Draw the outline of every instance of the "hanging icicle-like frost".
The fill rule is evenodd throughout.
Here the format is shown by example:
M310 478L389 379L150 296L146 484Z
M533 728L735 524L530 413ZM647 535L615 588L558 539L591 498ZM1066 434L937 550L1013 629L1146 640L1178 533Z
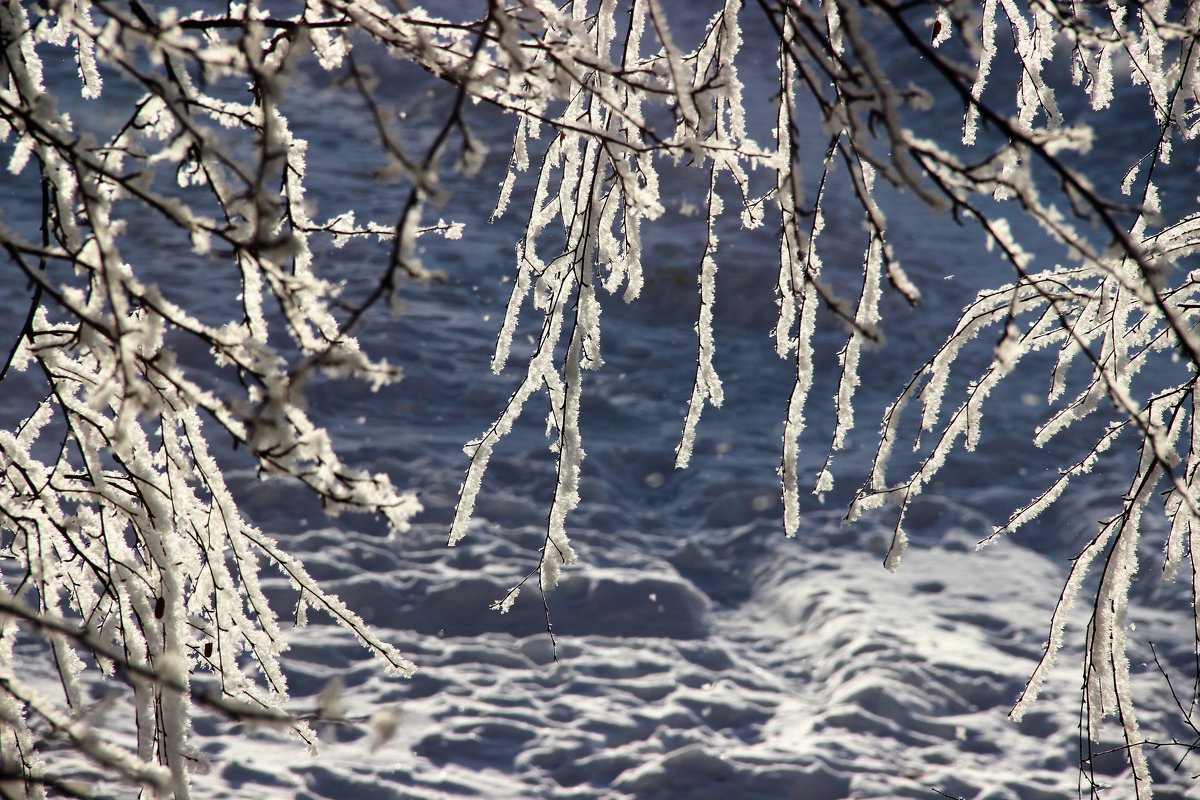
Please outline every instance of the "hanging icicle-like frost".
M712 311L716 295L716 221L724 207L716 188L717 175L729 174L742 193L745 223L757 224L761 216L748 193L747 159L767 160L746 137L741 84L733 64L742 42L737 22L738 3L731 1L711 20L695 52L683 52L672 40L666 12L658 2L636 0L629 5L628 27L618 37L616 0L603 0L593 16L585 2L568 3L560 12L545 3L529 6L545 19L547 29L568 37L577 49L555 67L573 83L557 119L561 128L542 153L530 215L517 252L517 270L491 365L498 372L507 364L527 304L543 316L532 357L503 412L481 438L466 447L470 460L448 540L454 544L465 534L492 450L517 421L528 399L544 387L551 405L546 424L556 462L556 489L539 564L541 589L552 587L562 567L575 559L566 534L566 517L578 502L577 490L583 450L579 427L579 407L585 370L600 367L600 287L629 301L636 299L643 284L641 226L663 213L653 141L660 136L646 125L646 104L664 99L619 76L615 70L644 73L664 89L675 120L674 130L660 146L667 155L711 160L706 247L699 260L700 309L697 318L697 375L677 459L680 466L688 462L702 406L722 401L721 384L715 368ZM502 183L496 214L504 213L517 175L531 163L529 149L536 124L523 117L518 123L507 176ZM536 52L528 61L528 70L540 69L542 55ZM516 594L509 592L495 607L509 608ZM642 49L650 38L660 49L647 56ZM561 239L561 250L547 251L544 242ZM566 340L561 362L554 355Z
M279 99L298 44L313 43L327 68L344 61L350 41L335 34L300 35L335 4L311 3L288 26L272 29L245 18L266 13L238 5L196 12L181 22L173 11L141 5L133 10L75 0L42 5L33 21L21 2L0 2L0 132L10 140L12 180L26 180L41 197L41 231L28 236L0 225L0 242L16 282L32 286L29 312L0 371L0 381L21 370L46 388L15 427L0 431L0 542L19 591L0 591L0 640L11 643L17 632L42 636L62 687L61 698L39 697L19 680L6 680L0 695L0 764L35 788L66 777L39 759L33 729L70 731L72 745L113 777L183 799L192 793L191 767L198 759L191 718L212 708L236 719L286 725L310 745L317 741L309 726L286 712L287 686L281 662L287 638L259 577L268 565L284 572L304 605L327 612L397 674L409 675L415 667L309 576L298 561L244 521L208 445L208 436L226 437L249 452L262 472L288 475L312 489L331 511L346 508L378 514L400 532L420 507L414 495L394 489L388 477L347 466L305 409L300 387L311 368L379 387L398 380L400 371L363 353L351 331L357 320L336 286L318 275L313 237L400 236L403 256L422 233L456 234L454 223L420 226L418 202L398 225L357 224L351 210L322 223L311 218L305 142L293 136ZM229 289L228 318L203 322L170 287L145 280L157 266L126 234L147 225L180 233L202 259L227 258L235 271L211 270L213 291ZM105 112L129 116L101 141L60 110L43 79L42 52L69 47L85 100L101 95L103 76L114 73L146 92L126 109L113 102ZM108 743L79 719L91 664L129 689L127 707L139 734L132 749ZM453 75L465 58L453 35L443 50L426 50L424 35L409 22L367 1L353 10L371 16L371 35ZM183 366L171 348L189 340L227 380ZM226 100L228 77L253 85L250 102ZM0 673L12 677L13 651L0 649ZM216 680L202 694L193 684L206 672ZM174 181L153 179L156 167Z
M712 328L713 305L715 301L715 279L717 268L715 262L707 252L701 265L700 284L700 300L701 308L696 328L698 339L698 350L696 375L682 437L676 449L676 468L687 468L691 457L700 416L704 403L708 402L719 407L723 402L723 390L721 382L713 366L713 357L715 346Z
M775 329L776 350L781 357L795 351L795 376L786 411L780 471L784 509L784 529L789 538L798 532L800 519L797 467L800 434L804 425L803 411L812 377L811 336L815 322L816 296L813 280L821 264L811 249L822 225L819 202L815 210L811 238L806 241L800 231L796 212L800 182L793 156L794 72L786 56L781 54L780 102L775 131L779 168L776 186L776 200L780 209L780 269L778 281L780 312ZM787 35L789 22L785 22L784 37L786 42ZM798 325L795 335L791 330Z
M706 202L706 228L705 251L701 259L698 280L700 290L699 309L696 326L697 342L696 372L681 439L676 448L676 468L687 468L691 458L697 429L705 403L720 407L724 400L723 388L714 363L716 345L713 330L717 264L714 257L718 246L717 221L724 210L724 202L719 194L717 182L722 173L727 173L741 189L744 203L742 222L748 229L761 225L761 213L745 194L750 179L741 159L730 157L747 141L742 96L743 86L733 66L743 40L736 19L737 5L727 1L725 7L715 20L697 53L697 67L693 81L693 92L704 101L698 107L711 110L711 119L704 143L713 148ZM709 101L705 85L714 81L720 88Z
M971 89L971 96L974 101L966 109L963 125L963 143L969 146L975 143L979 122L978 105L987 82L996 53L996 37L998 0L985 0L981 11L982 21L981 49L976 69L976 77Z
M579 47L548 70L559 93L552 141L544 145L529 224L517 251L517 274L493 365L502 368L529 306L544 316L533 355L513 399L490 431L475 444L452 537L462 536L491 447L510 429L525 399L545 387L552 406L547 425L558 466L558 487L538 574L543 590L565 562L565 515L575 503L580 458L575 391L592 356L578 317L555 316L563 303L582 310L597 299L594 281L634 298L641 226L655 202L654 149L708 168L710 199L724 173L748 201L748 167L767 166L773 181L769 198L780 206L779 316L773 331L777 352L795 362L780 465L786 532L799 531L799 454L818 351L813 342L820 309L846 325L829 451L815 482L818 495L833 488L832 455L850 439L865 348L878 341L883 278L912 304L920 295L895 259L876 197L876 175L980 231L988 250L1011 269L1011 279L979 293L884 414L868 480L851 503L848 519L893 501L900 507L885 565L896 569L908 540L904 512L956 455L982 447L996 411L989 404L1003 380L1032 369L1030 355L1046 350L1048 408L1032 437L1037 446L1100 417L1090 449L1065 463L1058 476L980 544L1025 526L1061 499L1074 482L1123 449L1112 445L1127 438L1139 441L1139 464L1119 518L1105 526L1076 562L1053 620L1050 643L1017 713L1032 699L1066 636L1066 615L1090 565L1104 562L1097 613L1089 640L1089 684L1089 735L1107 713L1120 717L1139 798L1149 784L1128 683L1123 622L1145 500L1164 479L1171 527L1165 562L1174 572L1196 535L1193 446L1189 447L1191 376L1148 396L1141 382L1158 380L1166 356L1177 349L1194 370L1197 281L1175 268L1200 245L1191 223L1165 220L1148 164L1169 165L1174 139L1192 140L1197 97L1196 5L1177 11L1161 0L1140 9L1136 20L1124 8L1074 7L986 0L978 11L964 3L937 7L930 32L912 30L908 8L871 4L900 51L910 46L963 101L962 154L913 135L905 117L911 107L926 112L942 86L896 87L878 54L874 22L853 4L760 3L780 42L778 108L773 152L758 154L745 143L740 81L722 80L740 38L730 3L691 53L677 43L661 2L632 2L627 47L619 59L598 45L608 34L576 1L559 10L531 3L545 28ZM1052 75L1066 58L1094 109L1109 107L1126 64L1131 85L1145 89L1159 133L1140 169L1129 169L1121 185L1141 214L1119 210L1067 154L1083 154L1102 136L1069 115ZM676 457L680 467L691 460L700 411L720 399L712 316L718 261L714 221L722 203L710 201L706 243L699 257L696 377ZM818 248L829 197L852 197L867 221L857 307L839 299L821 277L840 266L823 264ZM497 209L506 209L518 173L527 167L534 123L522 118ZM1063 266L1044 267L1024 238L1029 226L1008 223L1004 216L1029 219L1064 249ZM641 129L657 99L605 70L610 61L623 77L638 75L663 99L673 127L667 134ZM910 471L898 482L889 476L898 438L910 411L919 430ZM813 204L805 206L802 166L820 165ZM747 225L761 218L761 203L744 202ZM944 46L953 35L967 44L962 52ZM815 129L826 138L819 149L808 147ZM637 48L644 37L655 52L647 59ZM623 97L630 114L608 106ZM536 47L529 68L545 63ZM597 6L602 21L615 4ZM497 603L510 608L514 592ZM603 140L602 156L589 147Z
M882 298L882 283L886 250L884 217L874 200L875 169L868 164L859 162L861 184L863 195L868 200L870 233L863 263L862 288L850 335L838 356L841 367L837 391L834 397L836 417L832 439L824 464L812 492L820 496L833 489L834 481L830 466L834 453L843 449L848 435L855 425L854 398L861 381L859 367L864 344L871 343L877 344L882 340L877 327L881 319L879 304Z

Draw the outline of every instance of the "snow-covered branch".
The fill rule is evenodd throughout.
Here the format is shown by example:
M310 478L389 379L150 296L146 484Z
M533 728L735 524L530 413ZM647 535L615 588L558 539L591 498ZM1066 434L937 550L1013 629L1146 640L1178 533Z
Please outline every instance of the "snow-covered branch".
M0 427L0 686L0 768L19 770L34 797L48 785L29 721L40 718L108 772L182 798L190 795L190 717L197 704L289 722L306 741L315 737L303 718L285 716L284 632L259 575L264 565L283 573L304 607L324 610L395 673L416 668L244 515L227 482L217 441L245 450L258 470L304 485L329 509L378 514L395 535L422 509L416 494L346 460L304 400L317 375L384 388L401 379L401 366L364 350L356 336L378 306L400 309L404 282L439 279L422 260L422 237L459 238L462 227L430 213L455 202L450 187L477 174L491 144L473 124L472 108L484 103L512 116L515 130L492 218L520 215L510 295L496 334L492 370L515 372L512 394L472 443L447 543L466 537L494 453L543 390L554 487L533 569L494 604L504 612L534 576L543 602L577 554L570 539L570 514L581 502L589 373L602 367L602 312L614 298L636 302L647 280L643 235L669 211L664 188L686 166L704 171L695 264L694 367L674 455L677 468L693 467L703 409L724 403L716 309L731 248L720 237L734 208L744 229L768 228L779 257L762 289L779 303L771 335L792 376L779 393L781 494L786 535L803 534L802 493L832 494L863 413L864 364L886 334L916 328L936 344L884 413L846 517L897 505L888 568L901 565L909 506L996 424L993 397L1015 380L1046 379L1046 404L1029 437L1035 445L1085 441L1049 482L984 536L985 545L1038 519L1102 462L1130 475L1119 509L1076 556L1053 614L1046 649L1013 713L1024 714L1065 642L1076 596L1093 591L1083 643L1085 734L1096 735L1106 714L1119 719L1137 797L1150 796L1123 624L1145 511L1161 492L1169 529L1160 570L1172 577L1189 561L1193 599L1200 600L1195 554L1200 518L1196 373L1200 366L1200 213L1191 187L1200 119L1200 3L1157 0L1130 6L958 0L933 6L888 1L710 0L685 27L667 0L482 0L465 12L364 0L195 4L183 9L111 0L0 0L0 147L10 183L33 213L0 219L0 243L11 287L26 285L0 370L0 386L35 385ZM323 74L360 108L380 179L403 186L386 220L365 220L347 200L319 216L294 84L309 71ZM928 319L885 210L910 199L970 229L1008 271L950 320ZM111 750L76 721L89 668L129 679L138 729L136 753ZM390 105L379 63L423 70L443 89L434 118L417 131ZM44 699L12 672L15 629L41 637L63 696ZM1110 121L1137 105L1150 133L1114 172L1092 153ZM359 280L342 282L321 260L330 247L383 239L388 253ZM836 387L830 420L819 419L811 395L827 369ZM862 221L834 245L828 227L834 202ZM214 306L178 289L184 273L227 301ZM884 318L889 308L920 307L912 317ZM805 450L816 435L824 444L815 463ZM896 446L916 428L911 457ZM840 338L834 349L819 341L828 327ZM202 676L220 695L197 694Z

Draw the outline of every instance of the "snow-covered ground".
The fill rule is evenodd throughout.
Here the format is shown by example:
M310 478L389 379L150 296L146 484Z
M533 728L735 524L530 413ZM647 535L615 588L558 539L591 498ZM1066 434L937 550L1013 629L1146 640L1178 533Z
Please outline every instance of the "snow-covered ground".
M1007 542L980 554L973 547L982 519L962 507L933 500L920 509L928 534L893 575L881 567L882 528L845 529L831 512L813 514L801 542L786 541L768 512L740 525L721 521L736 513L733 498L720 497L677 535L577 526L583 561L550 597L558 650L555 661L540 602L530 596L504 618L486 609L524 570L540 530L482 522L473 533L477 544L446 551L440 526L425 526L398 542L322 525L285 537L293 549L307 554L308 567L421 666L411 680L386 676L349 635L316 619L291 633L287 663L297 713L310 713L329 701L318 696L337 686L338 713L354 722L317 726L324 742L315 756L279 732L201 717L195 743L210 762L208 775L196 781L197 797L326 798L573 797L638 798L933 798L938 790L954 797L1022 800L1073 797L1078 784L1077 747L1078 675L1068 656L1022 724L1005 716L1040 653L1046 619L1064 574L1062 561ZM1169 696L1152 664L1137 677L1147 732L1178 728ZM1172 771L1181 752L1151 752L1161 797L1188 797L1189 770ZM1185 614L1141 619L1162 650L1186 645ZM1118 781L1109 797L1127 797L1122 758L1110 757L1097 764L1098 778ZM516 495L492 500L491 511L511 513L523 503ZM395 723L394 737L378 741L379 721ZM293 599L282 580L274 587L283 608ZM740 509L754 517L754 497Z
M311 695L337 675L344 681L347 713L367 716L389 702L400 720L397 737L372 753L367 725L330 732L335 741L311 761L277 746L251 750L225 739L212 752L229 797L248 792L245 782L264 783L263 792L305 796L490 797L932 797L934 788L963 797L1064 797L1075 784L1071 680L1065 677L1040 709L1018 727L1003 718L1038 651L1042 620L1036 608L1052 600L1060 569L1042 556L1013 546L977 558L965 528L952 525L937 544L913 554L903 573L890 575L862 552L875 546L869 535L846 541L835 521L823 514L802 552L763 521L721 530L702 544L685 542L665 559L637 551L634 536L588 535L589 566L575 571L552 598L560 660L552 662L548 636L539 631L540 607L491 625L479 611L512 580L498 565L520 556L504 544L482 548L487 560L439 557L436 538L416 569L408 557L363 545L359 563L375 565L367 576L331 549L339 534L313 531L303 542L331 554L315 563L357 606L387 605L375 614L423 667L411 681L388 680L368 664L351 665L357 645L328 630L310 629L295 636L293 689ZM615 558L598 551L625 549L629 553Z
M933 798L937 789L953 797L1024 800L1074 796L1078 779L1076 725L1078 676L1068 657L1031 713L1017 726L1005 715L1040 652L1046 618L1064 574L1061 561L1011 543L975 553L979 517L956 505L932 502L922 509L934 534L914 548L896 575L880 567L881 530L846 531L831 513L813 514L801 542L783 540L769 514L735 525L716 523L680 530L677 537L621 529L576 528L585 564L571 571L551 599L558 649L555 662L539 603L529 597L504 618L487 610L527 564L539 530L481 523L473 535L478 544L446 551L439 526L426 526L397 542L323 525L285 537L320 577L421 666L411 680L386 676L349 635L316 619L292 632L287 660L297 713L313 712L330 686L339 686L340 713L356 722L318 726L324 742L314 756L285 734L201 716L195 742L209 761L209 774L196 780L197 797L316 798L584 797L627 798ZM1175 715L1157 672L1147 667L1138 681L1147 731ZM1151 752L1161 797L1188 797L1189 770L1171 771L1180 752ZM700 520L730 515L731 498L719 498ZM1121 781L1122 759L1108 758L1097 771ZM375 729L382 718L396 723L395 736L379 743ZM1186 632L1150 628L1186 645ZM522 505L516 496L492 501L497 508ZM291 602L282 580L276 587L281 605ZM1128 785L1119 782L1109 797L1127 797ZM1149 614L1143 625L1166 624Z

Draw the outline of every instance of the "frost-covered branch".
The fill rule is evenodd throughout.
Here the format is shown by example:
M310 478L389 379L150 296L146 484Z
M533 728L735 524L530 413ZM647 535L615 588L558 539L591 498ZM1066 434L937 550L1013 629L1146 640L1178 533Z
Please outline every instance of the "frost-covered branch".
M32 727L49 725L116 779L152 783L160 791L187 798L195 756L190 719L195 708L214 708L246 720L285 720L300 738L316 743L307 721L286 714L287 683L279 660L288 643L259 577L266 564L281 570L307 605L326 611L394 671L409 675L414 667L242 515L212 444L214 435L247 450L262 473L285 475L310 488L329 510L351 509L380 515L395 533L405 529L420 503L386 477L344 463L305 407L303 388L313 370L382 387L399 379L399 369L363 352L352 334L359 315L346 313L338 285L316 274L313 242L378 236L397 242L406 272L423 275L411 254L420 235L457 233L451 223L422 223L424 204L409 204L398 226L356 222L352 208L327 221L313 220L307 190L306 142L293 135L282 100L297 61L313 56L329 70L343 62L349 35L363 23L310 2L290 20L262 16L257 6L232 6L210 27L201 14L182 20L174 9L85 1L27 5L13 1L0 6L0 131L11 185L36 187L42 203L37 228L5 219L0 234L12 286L29 283L28 312L0 373L5 388L23 371L36 396L6 395L6 413L20 422L0 432L0 551L5 556L5 603L0 671L5 676L0 761L38 795L47 778ZM137 749L118 754L75 718L84 712L84 688L99 675L129 679ZM216 319L179 288L138 239L150 224L175 233L178 258L229 299ZM116 124L98 126L54 100L65 87L50 83L46 70L64 52L79 65L79 87L86 100L106 99ZM62 697L44 697L16 675L13 645L19 629L43 638ZM426 33L387 16L386 37L400 36L434 68L446 55L426 45ZM416 194L434 187L443 149L441 141L407 174ZM186 349L211 355L208 364L180 357ZM395 268L387 267L379 284L394 291ZM249 97L229 91L231 82L250 86ZM462 129L462 119L452 116L446 134Z
M960 450L973 451L985 433L992 394L1007 381L1049 362L1048 411L1031 438L1039 445L1103 419L1089 448L983 541L1015 531L1052 507L1078 478L1106 460L1127 458L1118 441L1136 441L1137 463L1121 515L1080 555L1052 624L1051 645L1025 696L1031 698L1064 634L1065 612L1088 564L1106 558L1089 645L1087 733L1097 736L1101 717L1112 711L1122 724L1138 796L1148 794L1118 620L1128 602L1128 580L1144 505L1163 484L1171 527L1163 570L1172 575L1190 547L1198 512L1192 447L1179 443L1194 430L1191 399L1197 367L1195 279L1187 263L1197 250L1197 211L1183 197L1170 199L1183 216L1168 216L1158 179L1199 132L1198 6L1155 2L1122 9L1011 2L951 3L928 12L915 4L761 1L739 13L760 13L778 37L777 112L770 149L751 142L740 123L724 128L721 110L738 96L703 78L735 69L735 49L708 69L705 54L737 12L727 5L705 26L694 50L681 47L659 2L630 2L625 50L613 59L607 22L615 5L566 4L593 72L566 71L565 110L555 121L543 109L521 116L498 212L505 211L515 181L529 166L530 135L548 121L558 133L545 148L528 231L517 252L518 273L492 367L506 365L522 307L530 297L546 317L520 387L495 425L475 445L451 540L463 535L492 449L515 424L525 399L544 385L551 400L550 430L574 423L564 400L572 384L572 345L557 363L552 355L565 330L561 309L564 280L581 292L589 269L610 270L614 289L628 273L631 258L609 245L608 225L591 232L573 225L589 176L631 190L620 161L590 160L588 148L600 143L607 153L619 130L645 182L638 196L653 199L656 159L687 158L707 169L708 231L697 252L700 303L696 373L676 465L687 466L701 407L720 400L711 317L717 264L713 222L724 201L714 176L734 160L766 172L765 195L779 210L776 349L794 363L780 466L786 532L800 532L801 448L813 379L825 355L813 345L820 309L849 331L836 357L838 377L828 451L812 486L822 496L833 490L836 458L857 421L854 403L864 348L882 342L884 282L911 304L921 297L893 250L879 186L888 184L978 230L983 244L1011 268L1012 280L981 293L885 412L869 478L850 504L849 519L892 501L900 505L887 565L897 567L905 545L904 512ZM1064 96L1081 90L1093 111L1109 109L1116 99L1117 55L1126 57L1130 87L1144 93L1155 136L1116 185L1101 184L1086 160L1098 133ZM847 265L826 263L819 246L830 196L854 198L866 227L856 281L834 279ZM919 137L913 125L947 94L960 103L961 136ZM891 478L896 444L913 405L919 420L915 467L905 480ZM1047 265L1028 238L1035 228L1063 249L1065 262ZM543 254L539 235L554 218L560 220L567 247ZM910 60L908 86L899 86L885 61ZM761 218L752 191L740 191L752 225ZM858 298L841 298L831 286L857 284ZM1053 69L1068 61L1074 87L1065 85ZM1001 52L1008 49L1018 68L1001 75ZM981 365L980 335L994 342ZM652 221L658 212L649 201L639 218ZM641 242L627 225L626 242ZM650 124L668 118L673 129Z
M27 720L35 716L68 734L91 673L135 675L136 755L93 754L108 771L187 797L194 681L209 674L226 702L279 714L288 689L279 659L287 640L259 579L262 565L281 571L305 606L323 609L396 673L414 668L242 514L223 474L218 440L245 450L259 471L303 484L329 509L377 514L398 534L421 508L414 494L345 461L305 403L304 388L318 375L384 388L401 379L401 367L364 351L354 335L379 305L398 307L404 281L438 277L421 259L422 236L460 237L461 226L430 214L452 202L450 172L467 181L481 168L490 142L472 127L472 107L483 102L512 116L515 130L492 218L507 216L524 183L531 201L514 244L512 290L496 336L492 370L514 370L512 394L466 450L468 463L447 540L453 546L467 534L492 456L543 391L554 489L532 570L495 604L503 612L535 575L550 630L548 593L577 556L568 534L584 469L587 372L601 368L602 309L616 297L635 302L646 281L643 233L666 213L662 187L682 168L703 169L703 233L695 241L695 359L674 462L690 465L703 409L724 402L716 316L727 211L737 208L743 228L769 227L779 258L762 290L779 301L773 341L793 376L779 403L783 429L779 470L785 533L803 533L802 489L829 496L864 412L858 397L869 355L897 325L917 325L939 343L883 413L868 473L846 516L897 504L888 567L900 565L908 507L957 459L981 446L994 418L994 396L1018 376L1046 379L1046 404L1031 441L1083 448L980 544L1028 526L1101 464L1130 474L1120 508L1078 554L1051 620L1048 647L1013 715L1031 703L1067 637L1068 615L1091 567L1100 569L1083 642L1085 734L1095 736L1106 713L1119 720L1138 798L1149 796L1123 626L1145 509L1160 491L1169 526L1161 569L1169 577L1184 569L1200 600L1197 375L1200 364L1200 211L1172 175L1193 165L1200 118L1200 3L1158 0L1126 7L991 0L939 4L710 0L686 28L668 0L481 0L455 20L377 0L169 6L104 0L0 1L0 140L9 177L38 220L0 220L0 247L20 298L0 384L33 383L0 432L0 539L12 609L2 626L37 632L62 691L50 701L19 686L1 698L0 767L24 775L36 794L46 779ZM358 108L380 163L378 178L403 184L387 220L362 220L351 205L319 212L292 87L310 68L329 77ZM970 301L957 320L883 319L889 294L914 307L922 297L886 218L899 193L971 229L1010 273ZM376 59L413 64L445 88L439 118L418 132L385 101ZM1090 153L1106 122L1136 97L1150 132L1112 178ZM317 255L351 241L384 240L387 252L362 281L337 282ZM230 300L215 310L174 289L184 269ZM823 369L834 377L833 415L823 427L810 397ZM755 64L744 41L747 24L773 35L771 64ZM829 205L838 201L863 221L831 246ZM167 264L144 242L150 219L174 256ZM771 119L747 120L752 92L771 99ZM0 673L13 664L12 636L0 637ZM818 333L831 322L841 338L830 348ZM823 439L823 458L806 459L812 437ZM65 61L78 78L48 77ZM896 447L915 428L911 457Z

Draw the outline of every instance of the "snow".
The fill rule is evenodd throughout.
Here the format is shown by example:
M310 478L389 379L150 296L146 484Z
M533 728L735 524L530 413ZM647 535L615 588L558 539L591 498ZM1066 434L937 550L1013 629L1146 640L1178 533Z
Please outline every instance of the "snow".
M310 720L322 742L314 754L279 729L241 724L194 708L191 740L209 771L191 781L197 798L444 798L448 797L823 798L1060 798L1077 792L1079 692L1084 616L1063 610L1059 667L1039 673L1038 696L1015 723L1009 715L1045 651L1053 613L1074 556L1112 509L1114 477L1086 461L1068 477L1086 488L1036 520L1024 512L1006 527L1022 530L976 552L993 527L1054 478L1046 465L1068 462L1026 447L1034 429L1020 403L996 388L988 416L1009 422L967 455L936 450L951 465L905 513L903 564L887 513L841 520L850 489L819 479L826 506L798 512L798 496L823 470L818 446L793 447L803 425L829 419L836 446L864 474L869 456L849 432L850 413L868 428L948 330L926 330L942 311L960 308L1004 266L984 258L973 241L909 207L886 208L888 227L931 306L912 313L887 303L889 342L871 350L818 316L815 284L792 285L793 270L863 264L862 247L844 241L860 220L839 219L839 196L827 204L820 262L798 241L780 283L790 287L778 330L780 348L798 361L779 361L770 336L777 255L768 241L711 214L693 222L669 215L612 253L633 305L609 301L586 268L539 258L535 238L588 193L542 183L532 218L487 227L497 164L485 161L477 184L453 187L454 242L419 240L421 261L447 273L446 284L405 284L403 314L369 316L360 335L363 351L405 368L403 383L353 388L312 376L304 422L332 433L310 444L322 457L334 444L344 463L400 499L403 519L425 510L393 538L382 523L324 518L303 488L259 477L233 451L194 454L208 474L226 472L213 503L237 502L253 525L240 547L270 554L289 574L264 572L260 588L276 613L290 710ZM1187 735L1144 642L1155 641L1172 675L1186 684L1193 610L1187 585L1158 583L1155 531L1125 541L1114 596L1131 584L1128 616L1106 616L1107 632L1130 643L1133 659L1112 669L1137 693L1145 735ZM373 170L365 149L293 117L323 208L340 209ZM136 747L135 714L85 676L92 714L63 723ZM369 224L313 269L306 279L344 281L352 298L365 265L380 264ZM1159 797L1182 796L1193 783L1175 748L1145 751ZM869 293L854 318L865 328L877 324L881 273L903 274L873 235L866 255ZM0 637L41 695L60 693L35 642ZM698 409L706 397L715 407L684 437L692 470L673 472L681 409ZM654 189L698 198L694 178L668 167L641 175ZM518 413L545 386L553 425L546 435ZM783 537L777 477L781 432L786 441L790 539ZM46 763L99 781L95 768L51 744ZM514 242L526 234L503 324L478 323L504 305ZM933 428L949 360L921 396ZM1125 789L1120 753L1097 760L1096 775ZM581 319L573 325L567 304L541 281L579 291ZM369 219L388 219L396 198L359 198ZM577 165L598 154L556 144L552 163ZM505 185L496 212L529 199L519 180ZM949 259L964 288L930 286ZM605 369L585 373L597 361L600 303L605 319ZM244 299L252 330L270 313L253 296ZM842 379L837 353L861 367L862 382ZM484 109L478 129L502 131L510 121ZM679 70L679 54L661 28L667 70ZM1048 450L1073 433L1063 423L1044 433ZM335 92L312 99L350 118ZM171 605L170 635L193 637ZM641 217L614 214L610 222L636 232ZM497 372L507 360L529 368L488 375L491 347ZM1111 724L1101 750L1121 743L1121 725ZM907 444L898 413L884 432ZM577 563L560 573L549 544ZM561 375L554 365L554 344L570 352ZM349 619L361 638L331 622L329 612ZM391 673L362 648L364 642L391 661ZM968 326L957 333L965 350L980 329ZM512 593L540 564L539 582ZM563 236L595 241L595 232L565 230ZM1093 589L1081 569L1077 583L1086 598ZM531 358L542 321L544 353ZM684 121L698 113L680 93ZM789 405L785 391L793 381L803 389ZM522 139L513 162L529 165Z
M1073 535L1087 535L1103 504L1098 496L1032 528L1035 538L974 550L987 521L978 510L942 497L915 503L906 523L915 540L896 574L880 566L891 530L876 519L844 526L838 510L809 510L797 541L781 536L769 459L749 457L756 437L770 443L772 431L756 433L734 398L733 419L713 414L717 434L743 438L724 455L702 433L696 457L706 469L675 474L655 489L641 478L671 465L671 437L648 447L641 429L596 438L572 536L581 558L549 596L558 649L556 662L536 592L523 593L506 616L487 610L527 569L545 529L534 521L541 508L522 485L545 451L499 452L494 467L512 483L481 494L470 536L448 551L443 522L420 521L393 543L383 527L328 525L299 489L234 471L227 480L248 514L304 560L311 578L336 595L419 668L409 680L386 674L353 637L314 607L304 628L281 621L288 647L282 660L296 713L311 713L332 681L340 681L344 723L313 723L322 743L314 756L282 732L240 725L198 710L192 742L210 765L192 786L197 798L330 798L571 797L928 798L935 787L953 796L1020 799L1070 797L1076 787L1077 672L1067 665L1054 670L1020 725L1006 717L1040 655ZM374 408L381 398L365 390L337 408L353 454L368 462L391 457L396 473L420 475L432 513L449 516L457 470L419 461L405 432L423 423L403 420L386 438L377 423L351 423L359 407ZM1186 662L1188 633L1168 611L1183 589L1152 579L1135 586L1137 635L1163 644L1176 665ZM1171 718L1173 709L1153 668L1134 660L1135 680L1145 687L1142 726ZM1184 796L1189 767L1172 774L1173 752L1150 753L1161 797ZM463 391L469 375L417 369L423 359L408 358L411 398L439 374ZM285 617L297 594L286 577L263 580L263 591ZM435 435L444 441L485 409L467 405L444 417ZM105 735L118 742L133 741L133 728L120 706L105 714ZM1011 488L969 490L970 505L985 509L1013 496ZM407 322L414 325L460 311L420 304ZM626 419L616 387L609 383L610 416ZM395 735L381 742L380 713L396 717ZM610 365L627 369L629 355L613 346ZM478 369L486 372L486 340L472 352ZM52 749L47 761L61 767L72 757ZM1066 649L1079 639L1077 627L1068 629ZM110 690L93 686L96 701Z
M316 697L335 679L345 684L340 700L349 723L317 725L324 743L314 757L280 734L210 718L195 723L211 772L196 782L196 797L330 798L551 797L667 798L674 797L930 797L934 787L954 796L999 798L1064 797L1074 790L1076 680L1069 673L1053 675L1044 696L1019 726L1004 716L1039 653L1045 618L1033 610L1049 606L1064 575L1061 563L1025 548L1004 543L983 558L974 552L970 512L945 505L926 514L953 520L891 576L862 553L878 547L879 530L845 531L829 512L809 513L806 548L800 552L764 520L716 533L702 546L690 542L663 560L631 552L619 563L574 568L551 598L559 637L557 663L531 603L503 618L483 610L507 585L513 550L496 535L471 558L446 558L436 529L417 534L402 554L364 539L347 544L344 530L318 528L293 538L323 580L422 666L409 681L386 676L336 627L315 623L290 631L289 678L297 711L316 708ZM396 715L395 735L373 748L373 716L382 711ZM599 557L603 536L591 534L587 562ZM479 537L502 532L489 523Z

